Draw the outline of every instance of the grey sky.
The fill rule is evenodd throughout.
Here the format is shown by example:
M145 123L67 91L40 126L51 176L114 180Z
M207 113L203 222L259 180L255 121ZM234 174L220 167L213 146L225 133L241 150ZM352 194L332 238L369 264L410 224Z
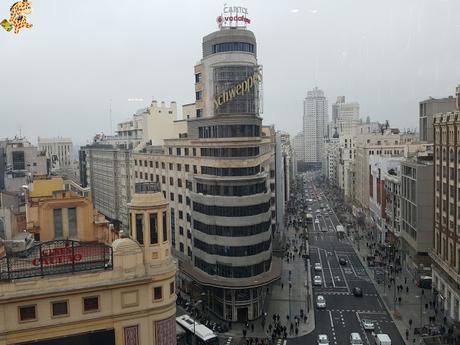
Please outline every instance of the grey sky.
M179 105L194 101L193 65L201 58L201 37L216 30L215 18L221 11L224 2L212 0L129 1L125 0L35 0L29 20L35 26L30 30L25 29L17 36L0 28L0 137L13 137L22 127L22 133L35 142L37 136L71 136L76 143L83 143L97 132L109 132L108 100L112 99L113 125L127 118L137 109L147 105L153 97L160 101L176 101ZM324 0L312 1L300 0L284 1L250 0L228 3L247 7L252 23L249 27L255 34L258 41L258 58L264 69L264 122L293 133L300 129L302 118L302 103L308 89L317 86L324 90L330 104L340 95L345 95L348 101L359 101L362 117L369 115L374 120L390 120L391 126L417 127L418 102L430 96L441 97L453 94L455 85L460 84L460 21L460 0ZM0 20L7 17L11 1L1 0ZM126 100L131 97L142 97L145 102L131 103Z

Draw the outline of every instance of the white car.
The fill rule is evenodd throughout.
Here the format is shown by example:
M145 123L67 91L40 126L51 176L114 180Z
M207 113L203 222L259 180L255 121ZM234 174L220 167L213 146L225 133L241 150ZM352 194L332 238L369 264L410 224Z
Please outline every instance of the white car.
M315 263L314 268L315 271L321 271L322 269L321 263Z
M318 337L317 341L318 345L329 345L329 343L328 336L325 334L319 334Z
M320 222L318 218L315 219L315 224L319 224Z
M322 295L318 295L317 297L316 304L317 308L320 309L325 309L326 307L326 303L325 299Z
M374 322L370 320L366 319L363 319L362 322L363 328L366 330L374 330L375 328Z
M322 284L322 278L319 276L314 276L314 285L317 286L321 286Z
M308 211L312 211L312 208L310 207L308 207Z
M320 213L321 212L319 208L318 210L317 208L316 213Z

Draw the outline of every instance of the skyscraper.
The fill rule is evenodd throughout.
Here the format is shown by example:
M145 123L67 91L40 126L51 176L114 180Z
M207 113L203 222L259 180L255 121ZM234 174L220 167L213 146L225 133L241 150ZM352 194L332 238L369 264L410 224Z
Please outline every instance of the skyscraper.
M304 101L304 108L303 127L305 151L305 163L307 163L307 167L320 167L322 162L324 161L324 139L327 134L328 110L328 104L323 91L316 87L312 90L307 92L307 96Z

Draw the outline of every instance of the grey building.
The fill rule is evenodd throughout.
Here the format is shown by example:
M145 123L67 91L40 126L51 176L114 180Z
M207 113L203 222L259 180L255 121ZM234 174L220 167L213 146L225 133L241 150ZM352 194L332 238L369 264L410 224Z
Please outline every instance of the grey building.
M452 96L446 98L442 98L438 99L430 97L426 100L419 103L419 118L420 136L420 140L429 143L433 143L433 115L440 113L451 112L455 111L456 107L455 100L457 99Z
M118 147L111 145L94 143L94 144L85 146L80 149L80 156L85 158L83 165L86 169L87 182L91 189L92 200L96 209L112 221L116 229L129 229L127 204L131 199L133 186L131 180L131 151L123 147L125 146Z
M16 137L12 139L7 139L1 142L0 143L0 152L1 156L0 161L1 166L0 169L1 174L0 181L0 187L4 190L11 192L20 192L23 185L26 185L33 180L34 176L44 176L49 174L49 161L43 152L42 152L35 146L30 143L27 139Z
M430 265L430 259L428 255L433 243L433 159L432 152L423 156L419 155L418 157L401 162L401 192L400 203L401 221L400 225L401 229L401 238L402 242L401 247L403 254L402 259L407 268L416 275L421 274L420 267L424 267L428 268Z
M135 182L148 181L160 181L161 188L170 205L171 241L175 255L179 260L179 286L193 295L201 295L206 307L221 319L232 321L254 320L262 316L268 284L280 278L281 261L272 256L272 234L275 230L277 221L276 202L277 183L282 184L282 176L277 180L275 169L282 165L281 141L278 163L275 158L276 134L273 127L263 126L260 114L260 98L261 70L257 60L255 35L250 31L242 28L232 29L224 28L202 38L203 57L195 69L195 115L187 120L187 133L176 138L166 139L161 153L152 147L133 154Z

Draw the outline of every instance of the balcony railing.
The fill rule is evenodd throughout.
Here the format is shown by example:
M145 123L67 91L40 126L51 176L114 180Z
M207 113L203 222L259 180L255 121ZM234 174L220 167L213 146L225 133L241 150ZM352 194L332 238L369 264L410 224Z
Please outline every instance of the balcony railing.
M160 182L141 182L139 183L135 183L135 193L140 194L156 193L161 192Z

